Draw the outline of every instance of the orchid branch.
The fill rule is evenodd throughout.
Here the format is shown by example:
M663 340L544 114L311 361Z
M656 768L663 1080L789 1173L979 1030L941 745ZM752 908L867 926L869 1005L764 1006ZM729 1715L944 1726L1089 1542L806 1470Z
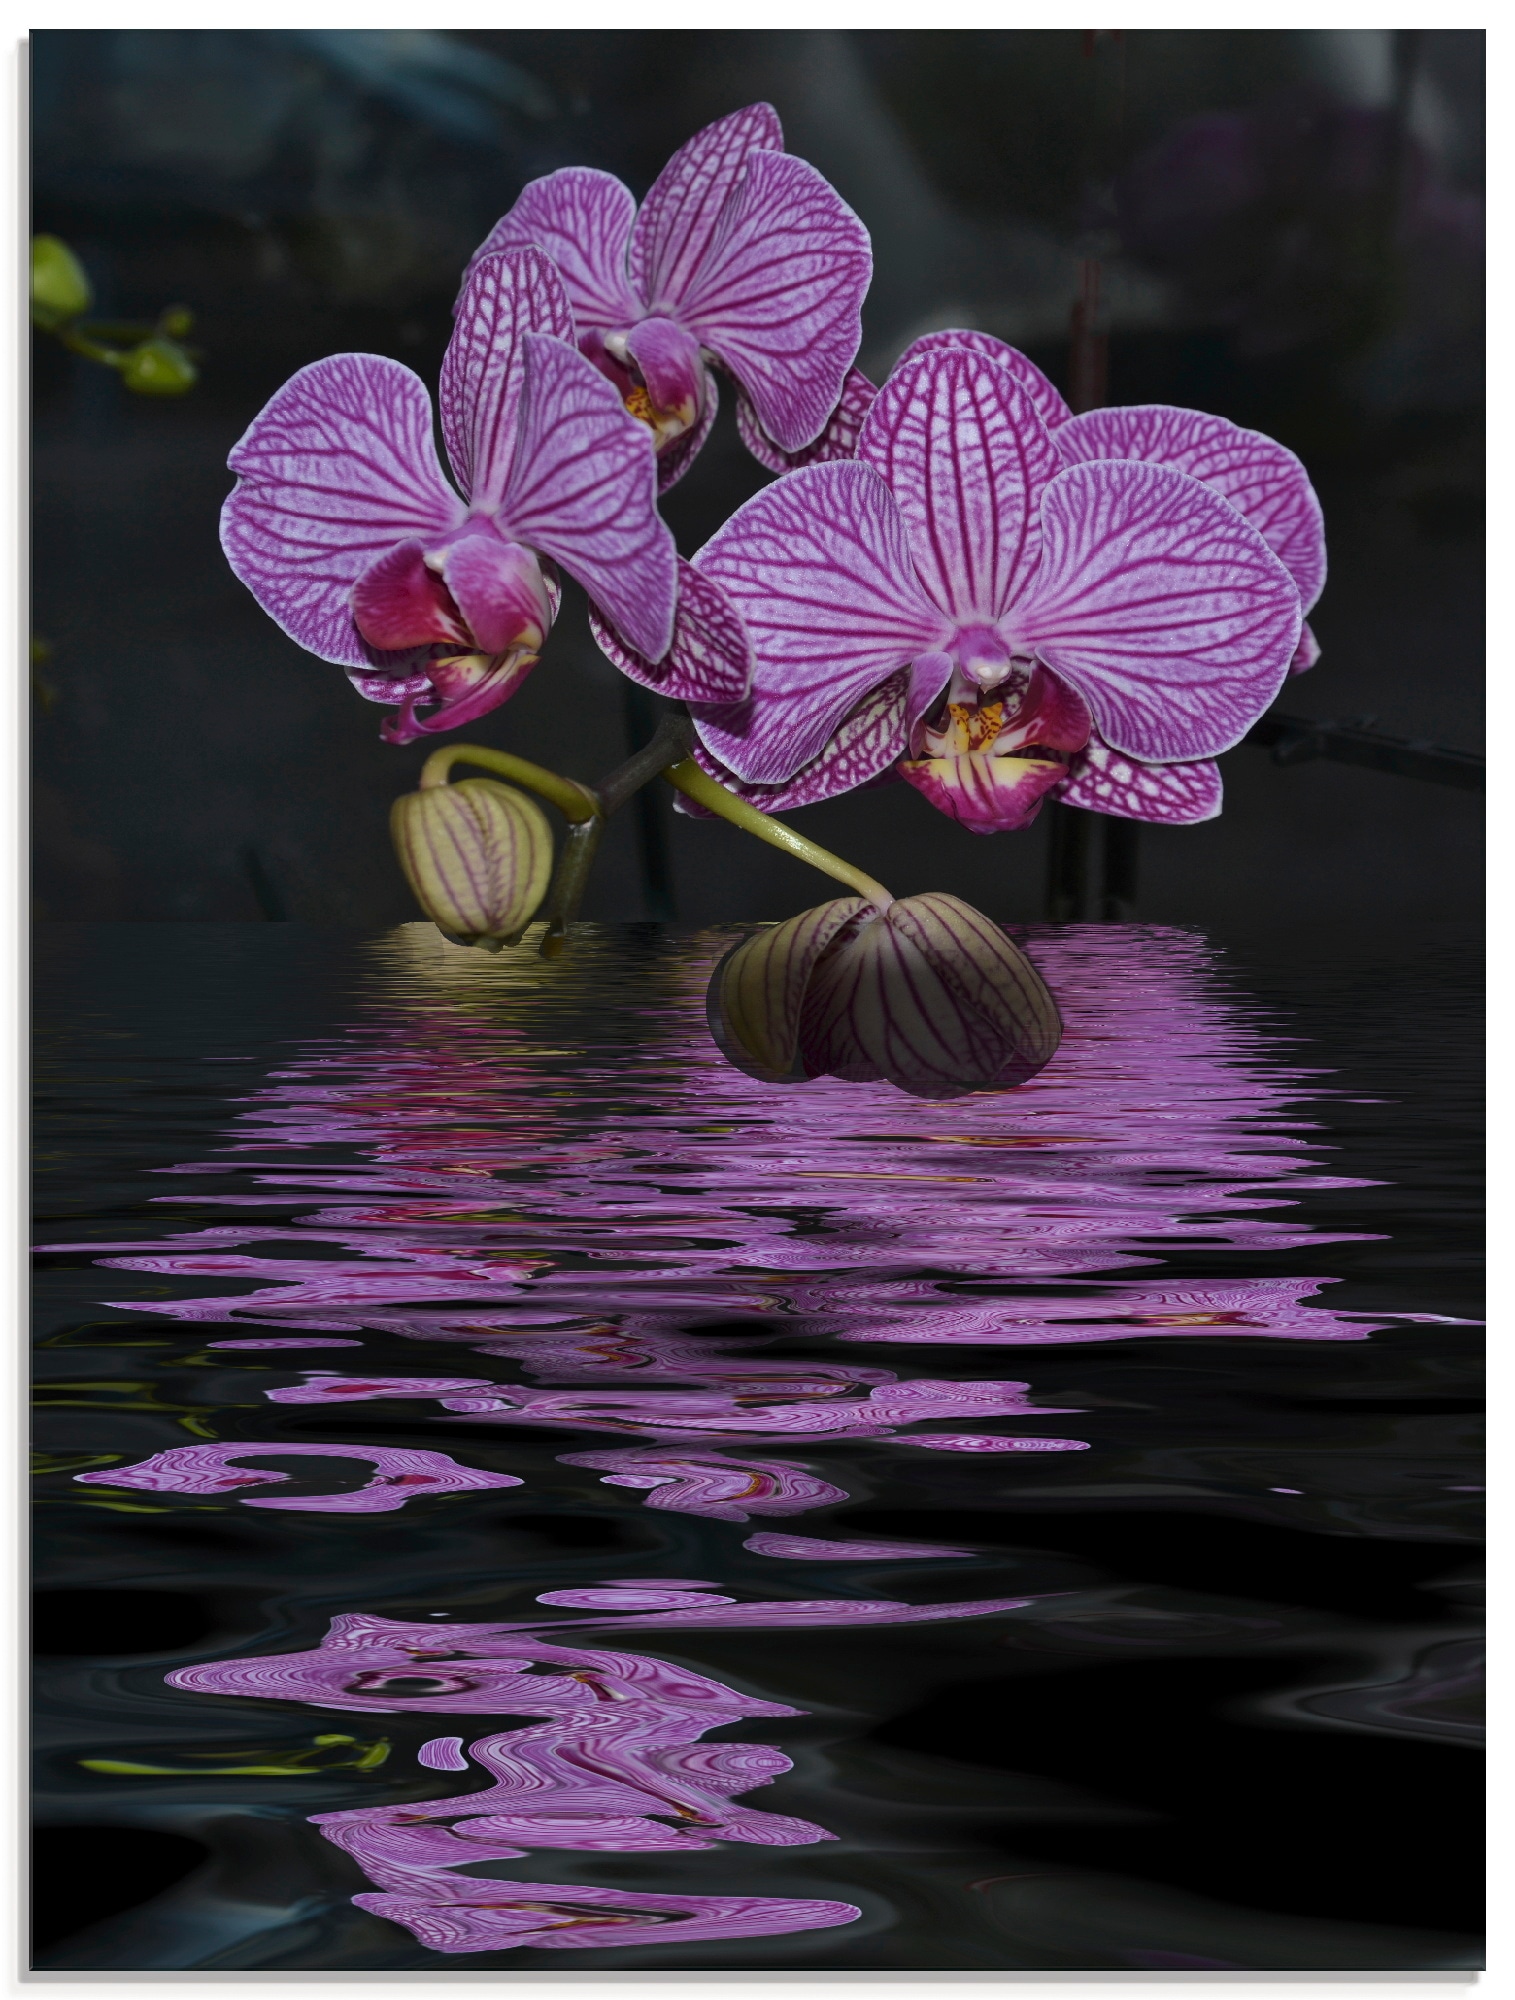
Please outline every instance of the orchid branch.
M724 818L755 837L785 851L849 887L886 910L894 900L890 892L874 878L794 830L738 798L703 771L691 757L662 771L665 780L696 804Z
M572 826L586 824L601 816L604 810L598 794L590 788L512 754L473 744L442 745L427 758L419 777L418 788L423 791L446 784L454 762L466 762L494 772L555 805Z

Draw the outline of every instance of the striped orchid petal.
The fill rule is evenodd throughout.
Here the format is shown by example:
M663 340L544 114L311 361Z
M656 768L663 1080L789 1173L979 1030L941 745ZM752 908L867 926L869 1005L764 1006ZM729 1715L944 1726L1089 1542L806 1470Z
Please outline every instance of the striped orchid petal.
M672 699L698 704L728 705L741 702L749 691L752 671L752 646L742 620L723 587L683 558L678 559L678 598L671 646L661 662L654 662L633 650L593 606L589 622L600 649L627 677Z
M783 474L808 465L855 457L862 425L877 394L876 386L855 366L848 370L841 396L824 429L812 443L796 452L786 452L766 434L749 399L739 393L736 412L738 432L751 455L770 471Z
M761 102L743 108L703 128L672 155L651 187L631 231L628 258L630 275L642 297L654 306L681 301L713 245L727 202L752 151L783 151L783 135L779 117L771 105Z
M964 348L935 351L891 376L873 404L859 438L858 456L883 476L907 523L918 576L933 602L952 619L994 623L1009 609L1034 569L1040 548L1039 506L1043 495L1062 467L1050 435L1009 371Z
M673 536L656 513L654 457L648 430L628 415L612 385L586 359L559 341L529 332L523 338L525 370L517 451L498 513L507 534L555 558L582 583L601 610L647 659L661 659L671 643L676 589Z
M1290 571L1306 613L1318 600L1326 578L1326 552L1321 508L1306 471L1295 454L1266 436L1210 414L1164 405L1142 405L1099 409L1071 419L1057 434L1057 448L1066 464L1127 458L1172 467L1214 489L1251 523Z
M469 278L481 260L499 251L537 248L548 256L560 274L580 330L618 328L641 316L642 306L627 278L627 253L637 206L631 192L616 177L590 168L570 167L528 183L510 211L496 224L469 264Z
M1300 633L1299 596L1288 571L1252 526L1206 486L1171 468L1128 461L1106 461L1069 468L1048 486L1042 505L1043 555L1033 585L1007 622L1014 643L1025 646L1086 699L1098 734L1110 747L1148 761L1186 761L1213 756L1237 743L1279 690Z
M788 811L873 784L889 775L908 744L909 673L902 671L870 690L836 727L819 755L785 781L774 785L752 785L735 778L701 740L695 743L692 753L699 765L737 796L770 813ZM712 816L680 796L674 809L699 817ZM702 727L702 716L695 714L696 731Z
M229 456L238 481L221 512L221 542L230 567L287 635L322 659L361 670L386 665L363 641L351 613L354 586L381 556L406 540L431 541L460 525L465 509L445 480L433 445L430 397L413 371L383 356L352 354L333 357L302 368L262 410Z
M865 226L814 168L793 156L764 150L749 154L741 181L730 196L718 230L677 302L680 319L730 371L752 402L762 429L783 449L794 452L814 442L832 415L861 341L861 305L871 277L871 251Z
M1008 369L1048 429L1055 430L1071 418L1072 412L1064 398L1042 371L1022 352L988 334L972 329L950 329L925 334L906 348L896 364L896 369L903 369L922 355L950 349L963 349Z
M475 259L459 304L454 332L442 365L438 398L439 416L450 463L464 495L479 507L493 507L501 496L513 455L524 365L523 336L529 331L549 334L572 345L575 323L568 296L554 266L540 250L529 248Z
M1094 740L1072 761L1070 778L1059 796L1068 804L1109 815L1160 824L1194 825L1218 816L1222 805L1222 782L1218 766L1210 760L1156 764L1136 762Z
M834 728L871 689L943 642L945 625L915 581L903 524L887 486L870 466L840 463L805 468L764 489L736 513L695 558L699 568L725 586L752 637L755 663L753 692L741 709L718 719L702 716L699 727L704 744L738 777L754 784L786 781L820 753Z
M1318 662L1321 649L1310 625L1306 621L1301 627L1299 640L1289 665L1289 675L1296 675L1308 670Z
M977 834L1020 830L1034 821L1047 794L1065 778L1067 768L1062 762L1033 757L963 755L914 759L901 764L900 775L936 808Z

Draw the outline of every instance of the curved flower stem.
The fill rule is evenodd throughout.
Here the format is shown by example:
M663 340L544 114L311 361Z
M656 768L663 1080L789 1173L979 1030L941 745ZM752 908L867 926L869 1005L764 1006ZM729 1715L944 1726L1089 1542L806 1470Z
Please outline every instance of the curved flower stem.
M461 744L441 746L428 757L419 776L419 790L445 785L454 762L467 762L494 772L555 805L574 827L601 818L603 809L597 794L587 787L526 760L482 746Z
M666 780L692 801L756 837L787 852L851 888L881 908L888 908L894 899L885 887L861 870L735 796L702 770L691 757L662 771Z

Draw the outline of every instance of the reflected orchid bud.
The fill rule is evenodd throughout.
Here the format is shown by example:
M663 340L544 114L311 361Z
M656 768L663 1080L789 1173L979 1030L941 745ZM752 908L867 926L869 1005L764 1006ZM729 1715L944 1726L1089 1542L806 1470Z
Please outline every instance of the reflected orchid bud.
M734 1065L759 1080L790 1083L829 1074L846 1081L887 1081L915 1096L939 1098L1013 1087L1043 1068L1057 1049L1063 1029L1055 1002L1034 966L993 922L954 896L932 893L879 905L860 898L838 899L759 933L735 947L717 967L708 991L707 1014L716 1044Z
M498 951L503 944L516 942L546 894L553 863L553 839L546 816L530 797L493 779L471 778L455 784L434 785L397 799L391 810L391 832L401 865L422 909L452 942Z

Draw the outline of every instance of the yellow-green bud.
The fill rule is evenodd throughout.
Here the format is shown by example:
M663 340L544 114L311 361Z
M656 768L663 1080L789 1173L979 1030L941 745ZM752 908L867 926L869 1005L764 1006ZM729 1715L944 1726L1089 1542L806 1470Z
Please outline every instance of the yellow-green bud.
M131 349L124 357L120 366L121 377L126 387L135 393L154 396L178 396L191 389L198 378L198 371L188 355L178 343L166 338L154 337Z
M553 866L553 840L547 817L531 798L492 779L470 778L455 784L436 785L398 798L391 809L391 831L399 860L412 889L427 916L454 942L497 950L505 943L515 943L545 897Z
M93 293L87 274L70 248L56 236L42 235L33 238L31 244L31 314L36 323L50 329L62 325L88 311L92 303Z

